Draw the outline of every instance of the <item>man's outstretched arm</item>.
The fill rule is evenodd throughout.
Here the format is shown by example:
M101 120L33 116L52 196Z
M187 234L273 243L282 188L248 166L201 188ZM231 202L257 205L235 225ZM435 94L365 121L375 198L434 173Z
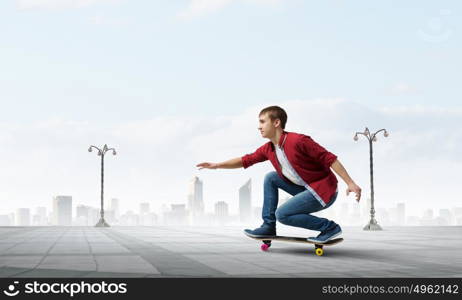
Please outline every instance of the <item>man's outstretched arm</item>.
M243 167L242 160L241 156L237 158L234 158L223 162L217 163L204 162L197 165L195 166L200 168L199 169L199 170L204 168L209 169L215 169L219 168L224 169L230 169L239 168Z
M337 158L331 166L332 169L344 180L348 187L346 192L347 196L348 196L350 192L354 192L356 195L356 199L359 203L361 196L361 188L355 183L339 160Z

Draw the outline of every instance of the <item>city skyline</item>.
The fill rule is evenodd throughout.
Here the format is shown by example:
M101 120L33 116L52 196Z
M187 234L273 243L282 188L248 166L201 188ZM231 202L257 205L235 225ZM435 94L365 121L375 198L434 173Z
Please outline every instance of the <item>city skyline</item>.
M403 214L400 222L399 215L396 211L400 208L378 208L376 211L376 218L379 224L386 227L391 226L462 226L462 207L453 206L455 207L436 210L431 208L426 208L423 214L419 215L413 214ZM133 210L129 210L122 214L117 220L111 209L107 209L109 224L115 226L135 226L176 225L180 224L190 226L196 226L192 222L190 223L191 218L190 211L186 210L186 204L171 204L172 209L162 212L158 212L150 211L144 214L137 214ZM4 214L0 214L0 226L88 226L93 227L99 219L99 208L82 205L75 206L76 216L72 220L68 220L69 225L61 225L53 224L51 211L47 222L37 214L30 214L31 208L17 208L16 213ZM261 221L261 207L256 206L252 206L253 212L250 218L246 221L241 221L239 214L233 214L228 212L228 203L221 201L217 201L214 206L214 213L207 212L202 216L205 221L201 222L199 226L209 225L225 225L238 224L244 226L252 223L256 224ZM368 221L369 215L369 210L354 209L354 204L343 203L340 207L332 206L330 210L325 211L315 214L324 217L331 218L343 226L362 226ZM171 213L175 213L178 209L182 209L184 214L177 220L172 224L167 219ZM218 224L210 217L225 217L222 221L218 220ZM340 212L349 211L349 214L341 214ZM18 220L16 216L21 212ZM29 221L24 221L27 217ZM404 205L403 202L398 205ZM285 226L280 223L279 226Z
M262 208L252 201L252 179L248 179L237 191L236 196L239 202L238 213L229 211L229 204L222 200L215 201L211 211L206 211L204 207L203 182L199 177L193 176L189 183L188 194L183 204L171 204L170 209L164 204L161 212L151 207L151 202L140 202L137 210L127 210L122 215L119 208L121 199L113 198L106 202L105 212L109 225L134 226L176 225L181 224L191 226L259 223ZM94 226L99 217L99 208L80 204L73 205L73 199L71 195L58 195L52 197L51 210L47 213L47 207L36 207L33 215L30 208L17 208L15 213L6 214L0 214L0 226ZM413 226L462 225L462 207L436 209L438 215L433 208L424 208L423 214L409 213L404 202L399 202L393 207L386 208L382 206L376 207L376 218L379 224L385 226ZM370 214L370 197L358 203L341 202L326 210L314 214L332 219L345 226L360 226L366 223ZM279 205L283 205L291 196L280 189L279 196Z

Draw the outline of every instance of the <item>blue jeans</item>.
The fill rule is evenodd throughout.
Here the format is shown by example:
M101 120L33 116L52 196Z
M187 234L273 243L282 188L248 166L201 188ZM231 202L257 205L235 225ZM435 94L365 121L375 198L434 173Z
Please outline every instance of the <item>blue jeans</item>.
M264 179L264 202L262 212L262 217L265 225L276 226L276 220L283 224L322 232L336 224L336 223L325 218L322 218L309 214L315 212L320 211L329 207L334 203L337 197L337 193L333 196L331 200L324 208L308 189L302 186L290 183L281 178L277 173L273 171L267 174ZM278 190L279 188L294 196L278 208Z

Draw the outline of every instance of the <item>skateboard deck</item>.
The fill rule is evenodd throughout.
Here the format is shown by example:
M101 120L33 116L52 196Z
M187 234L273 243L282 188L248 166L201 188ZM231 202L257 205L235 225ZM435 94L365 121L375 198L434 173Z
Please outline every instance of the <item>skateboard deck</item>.
M343 241L343 238L336 238L328 241L324 243L317 243L306 240L306 238L298 237L284 236L262 237L257 237L249 235L248 234L244 232L247 236L253 239L262 241L263 243L261 246L261 250L264 251L268 251L269 247L270 247L273 240L280 241L293 242L313 244L315 245L315 251L316 255L321 256L322 256L324 252L323 250L323 246L332 246L339 243Z

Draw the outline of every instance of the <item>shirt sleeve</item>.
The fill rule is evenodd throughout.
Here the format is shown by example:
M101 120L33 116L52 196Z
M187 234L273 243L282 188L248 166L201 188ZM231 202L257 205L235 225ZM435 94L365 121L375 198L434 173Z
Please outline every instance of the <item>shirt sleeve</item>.
M264 148L268 146L265 144L257 149L256 151L250 154L247 154L241 157L242 163L244 168L247 168L257 163L265 161L268 159L266 153L266 149Z
M328 151L323 147L317 143L310 137L303 135L298 144L302 152L311 158L317 161L321 164L327 168L330 168L333 163L337 160L337 156L334 154Z

